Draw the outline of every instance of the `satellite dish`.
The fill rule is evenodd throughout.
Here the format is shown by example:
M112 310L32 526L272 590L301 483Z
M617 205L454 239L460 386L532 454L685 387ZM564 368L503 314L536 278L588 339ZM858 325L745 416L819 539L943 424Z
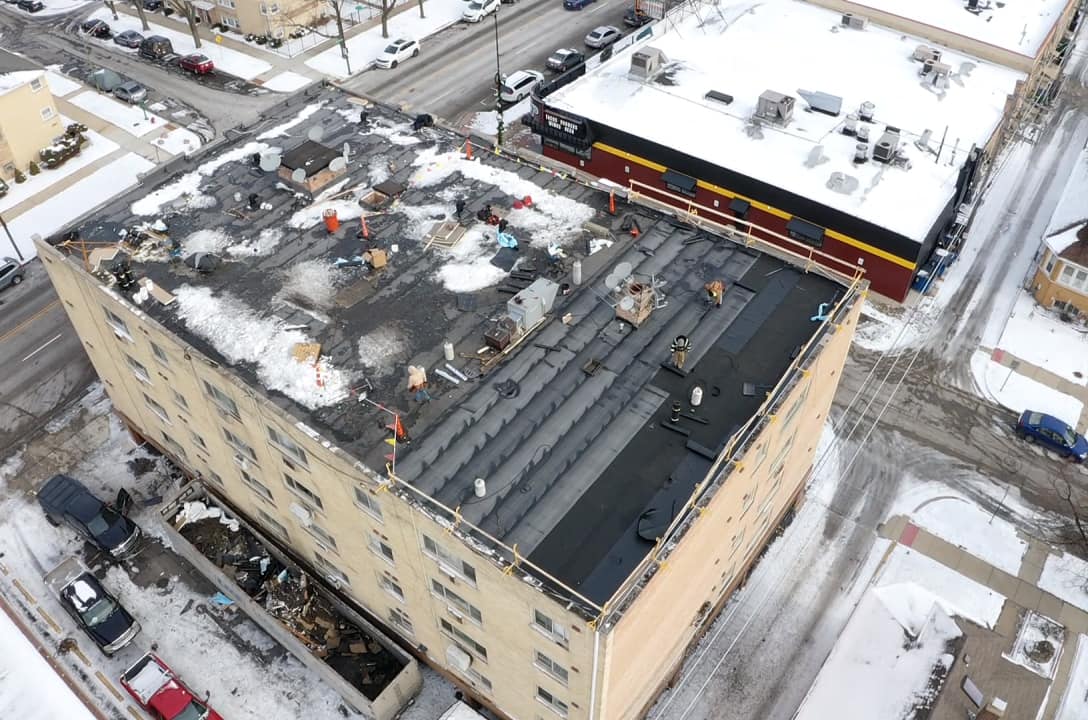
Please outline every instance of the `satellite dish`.
M608 274L604 280L604 284L609 291L615 291L621 283L624 277L613 274Z
M351 147L349 143L345 142L343 146L343 152L342 154L344 159L347 160L350 158L351 152Z
M330 171L335 172L339 172L345 169L347 165L347 162L344 157L338 156L333 158L328 167Z
M319 125L315 125L310 128L307 133L308 139L314 142L320 142L324 136L324 131L323 127Z
M259 167L266 172L271 172L276 170L279 166L281 162L281 155L278 153L271 152L261 153L259 164Z
M621 281L631 275L634 266L629 262L624 261L617 264L611 273L618 276Z
M305 182L307 175L306 170L302 168L298 168L293 171L291 177L292 181L297 183L301 183Z
M619 302L619 306L622 310L627 311L633 311L635 307L635 301L633 297L629 295L625 295Z

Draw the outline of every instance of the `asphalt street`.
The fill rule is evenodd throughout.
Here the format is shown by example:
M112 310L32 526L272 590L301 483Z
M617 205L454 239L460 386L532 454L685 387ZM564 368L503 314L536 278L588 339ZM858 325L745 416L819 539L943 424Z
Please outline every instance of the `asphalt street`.
M496 66L494 20L489 17L477 24L459 23L422 42L422 55L391 70L372 69L344 82L343 87L401 106L408 112L433 114L455 128L463 125L473 113L493 109ZM498 11L499 53L498 61L502 74L508 75L520 69L533 69L545 72L544 61L557 48L572 47L591 55L595 52L584 46L584 36L598 25L614 25L627 33L630 29L621 24L623 13L631 4L630 0L598 0L580 11L566 11L561 0L521 0L514 5L501 5Z

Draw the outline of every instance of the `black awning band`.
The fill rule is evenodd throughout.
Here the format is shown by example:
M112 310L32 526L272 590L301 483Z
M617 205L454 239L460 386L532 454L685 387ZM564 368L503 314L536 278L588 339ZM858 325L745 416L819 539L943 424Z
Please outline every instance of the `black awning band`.
M694 191L696 187L697 183L696 179L692 177L670 170L666 170L662 176L662 180L667 184L681 189L688 192Z

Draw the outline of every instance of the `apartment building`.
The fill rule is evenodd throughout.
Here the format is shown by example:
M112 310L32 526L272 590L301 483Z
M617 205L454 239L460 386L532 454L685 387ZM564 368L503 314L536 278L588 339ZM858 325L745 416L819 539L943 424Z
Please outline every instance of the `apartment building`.
M321 126L329 147L352 146L345 181L314 201L276 185L280 149L244 136L183 177L161 175L57 238L39 243L39 255L118 413L131 428L425 661L500 716L520 720L640 718L801 497L863 301L865 280L825 269L809 247L771 245L647 200L610 216L608 193L508 155L465 160L460 136L435 127L412 133L410 118L371 103L362 119L358 100L330 88L313 97L302 128ZM520 250L499 247L486 209L505 218ZM425 395L408 388L408 365L427 369ZM81 252L79 242L113 242L123 230L133 242ZM293 123L299 107L270 114L265 125ZM724 283L721 306L707 300L705 282ZM680 334L692 347L681 362L669 350ZM371 187L402 187L394 205ZM354 217L370 208L365 235ZM382 249L389 262L371 262Z
M204 3L194 3L194 7L201 4L209 23L219 23L240 33L283 38L298 29L318 22L332 11L329 5L321 0L214 0L204 0Z
M39 160L39 150L47 146L57 137L63 134L64 129L44 72L35 70L0 73L0 178L9 181L13 179L17 170L27 174L30 162Z
M1068 179L1042 238L1042 246L1036 254L1036 264L1030 288L1036 301L1044 307L1059 311L1068 318L1088 318L1088 213L1084 205L1084 196L1088 188L1088 145L1080 150Z

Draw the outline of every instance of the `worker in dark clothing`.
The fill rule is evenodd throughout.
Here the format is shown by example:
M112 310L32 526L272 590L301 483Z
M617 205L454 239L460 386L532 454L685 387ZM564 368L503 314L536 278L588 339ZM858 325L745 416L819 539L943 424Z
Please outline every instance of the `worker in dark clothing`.
M456 215L459 222L461 221L462 217L464 211L466 206L466 202L464 198L458 197L456 200L455 205Z
M676 368L683 369L686 359L687 353L692 349L692 344L689 338L684 335L678 335L671 344L670 349L672 356L672 361Z
M489 203L482 208L478 211L476 215L477 219L483 222L489 222L492 215L492 209Z

